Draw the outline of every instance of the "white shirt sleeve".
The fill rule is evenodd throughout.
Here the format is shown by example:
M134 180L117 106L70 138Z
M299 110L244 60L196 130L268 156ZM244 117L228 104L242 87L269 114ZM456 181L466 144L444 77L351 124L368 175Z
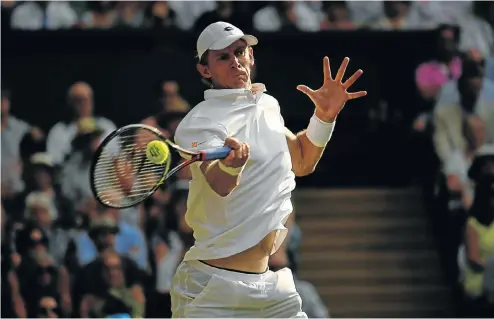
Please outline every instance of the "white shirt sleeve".
M468 165L464 156L461 151L455 150L448 159L445 163L444 168L444 173L447 175L451 174L452 175L457 175L462 182L466 182L467 178L468 169Z
M46 145L47 145L47 151L52 158L52 161L56 164L60 164L64 161L66 153L71 149L67 147L70 142L69 142L67 138L66 129L65 125L61 122L57 122L48 133Z
M224 141L228 136L228 132L225 126L220 123L204 117L190 117L183 120L178 127L175 134L175 143L185 149L193 151L198 151L207 149L216 148L224 146Z

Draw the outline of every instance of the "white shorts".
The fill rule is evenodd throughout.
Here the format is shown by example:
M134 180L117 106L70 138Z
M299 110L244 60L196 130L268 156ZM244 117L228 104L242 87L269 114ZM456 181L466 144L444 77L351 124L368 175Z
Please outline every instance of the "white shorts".
M251 274L226 270L209 266L199 261L187 261L180 264L173 279L171 291L172 318L302 318L308 317L301 309L301 299L295 288L292 272L287 267L276 272L268 271L262 274Z

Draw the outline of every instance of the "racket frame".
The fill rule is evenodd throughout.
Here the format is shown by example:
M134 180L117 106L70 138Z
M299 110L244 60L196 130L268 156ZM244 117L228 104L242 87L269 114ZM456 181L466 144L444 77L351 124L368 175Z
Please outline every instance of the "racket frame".
M101 142L91 160L90 173L90 185L93 194L99 203L106 207L118 209L123 209L136 206L148 198L171 176L187 166L195 162L200 162L210 160L208 154L208 150L193 151L182 148L165 137L157 128L144 124L130 124L117 129L111 133ZM144 195L140 201L126 205L114 205L101 199L97 192L94 184L95 178L95 170L99 159L104 149L115 137L119 136L123 132L131 129L145 129L151 131L157 138L164 142L170 147L181 153L182 158L189 158L170 170L169 167L165 169L159 181ZM164 164L170 166L171 162L167 160Z

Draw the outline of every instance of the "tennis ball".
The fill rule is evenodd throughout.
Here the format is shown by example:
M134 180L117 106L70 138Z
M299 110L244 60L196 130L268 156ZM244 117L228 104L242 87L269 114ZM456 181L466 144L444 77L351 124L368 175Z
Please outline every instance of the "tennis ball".
M155 140L148 143L146 149L146 155L149 161L150 161L154 164L159 165L163 164L168 158L170 153L168 145L167 146L165 142L157 140Z

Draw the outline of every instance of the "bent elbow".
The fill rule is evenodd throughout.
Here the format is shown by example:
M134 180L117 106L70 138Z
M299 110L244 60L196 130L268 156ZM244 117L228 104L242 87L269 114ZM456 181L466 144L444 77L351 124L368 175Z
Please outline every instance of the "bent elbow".
M310 165L312 166L303 166L298 169L294 170L294 172L297 177L301 177L306 176L312 174L315 170L316 166L314 165Z
M231 191L216 191L216 193L220 196L224 198L225 197L226 197L231 194Z

